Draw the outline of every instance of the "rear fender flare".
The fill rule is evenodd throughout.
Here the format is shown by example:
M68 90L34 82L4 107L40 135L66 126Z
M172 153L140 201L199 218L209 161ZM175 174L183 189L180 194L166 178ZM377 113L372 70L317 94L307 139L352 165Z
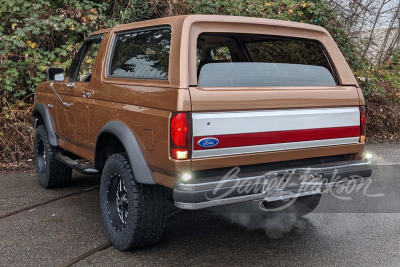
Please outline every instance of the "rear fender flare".
M121 122L117 121L110 121L101 129L99 133L96 141L95 156L95 167L99 170L103 168L106 159L103 152L100 148L101 146L100 142L102 134L107 133L112 135L120 141L124 148L128 156L130 164L133 170L135 179L136 182L146 184L155 184L155 181L153 171L149 167L143 155L139 144L135 136L130 129L130 128Z

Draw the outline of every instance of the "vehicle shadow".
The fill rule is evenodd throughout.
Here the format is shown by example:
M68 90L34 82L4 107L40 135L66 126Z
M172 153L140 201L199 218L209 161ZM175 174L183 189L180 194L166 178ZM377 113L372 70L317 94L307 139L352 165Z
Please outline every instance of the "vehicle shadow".
M84 175L73 171L72 177L71 181L69 185L70 187L74 187L79 186L79 187L88 186L95 186L100 185L101 176L99 175Z
M294 218L290 215L276 216L268 216L262 213L240 212L206 209L195 211L178 211L167 218L166 227L162 239L157 245L126 253L123 253L119 256L144 260L149 264L175 265L188 264L212 265L220 263L239 265L265 265L267 257L275 257L279 254L282 258L295 257L293 253L296 249L316 251L315 247L310 240L319 240L323 243L328 242L319 236L311 221L306 217Z

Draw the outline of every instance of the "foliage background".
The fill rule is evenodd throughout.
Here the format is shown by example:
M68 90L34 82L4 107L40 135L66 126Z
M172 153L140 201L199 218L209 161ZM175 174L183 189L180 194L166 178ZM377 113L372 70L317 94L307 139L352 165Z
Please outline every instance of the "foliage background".
M191 0L104 0L0 0L0 118L1 126L0 161L5 166L9 162L17 162L31 157L32 129L29 125L30 118L29 114L36 85L46 79L45 65L68 68L74 55L78 50L84 39L96 30L120 24L161 17L183 14L220 14L257 17L296 21L313 24L325 27L333 37L358 78L369 105L369 133L378 138L393 139L398 135L399 113L398 105L400 97L400 57L394 53L391 59L378 66L361 57L359 46L347 33L337 15L326 1L319 0L313 1L285 0L270 1L260 0L205 0L201 1Z

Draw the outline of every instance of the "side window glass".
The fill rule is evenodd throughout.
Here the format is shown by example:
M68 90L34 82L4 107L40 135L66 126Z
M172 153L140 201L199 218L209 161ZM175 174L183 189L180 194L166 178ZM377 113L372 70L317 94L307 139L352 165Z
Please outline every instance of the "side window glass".
M100 37L94 40L85 42L82 48L74 60L69 73L68 80L71 81L86 82L90 82L91 78L92 71L94 66L95 60L97 56L101 41Z
M80 66L79 71L78 79L77 80L81 82L89 82L90 80L95 61L98 51L100 45L100 41L93 41L89 46Z
M136 32L125 33L117 35L115 40L113 53L109 67L109 75L112 77L127 78L150 79L167 79L168 77L169 58L170 50L171 28L161 28L163 29L158 29Z

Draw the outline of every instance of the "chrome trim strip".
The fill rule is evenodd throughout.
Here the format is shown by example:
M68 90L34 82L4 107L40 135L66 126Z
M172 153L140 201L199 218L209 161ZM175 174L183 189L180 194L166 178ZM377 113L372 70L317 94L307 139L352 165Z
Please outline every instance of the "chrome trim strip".
M352 167L358 167L367 166L371 164L372 163L368 160L364 160L360 161L357 161L359 162L343 165L338 165L326 167L317 168L319 167L303 168L299 168L305 171L306 170L317 171L317 170L325 172L326 171L338 169L344 169Z
M174 205L179 208L189 210L194 210L199 209L216 206L222 205L231 204L248 201L255 200L263 199L264 197L264 193L259 193L261 194L256 194L223 199L218 200L214 200L206 202L194 203L190 203L174 202Z
M220 182L221 184L221 180L216 181L203 183L189 184L179 183L175 183L175 187L174 188L181 191L198 191L210 189L214 189ZM258 176L254 176L242 178L232 179L223 180L224 186L225 187L229 187L237 184L239 185L244 183L242 182L261 182L265 179L265 175L260 175Z
M342 108L325 108L303 109L274 110L254 111L219 112L205 113L192 113L193 123L193 136L209 136L227 134L252 133L259 132L282 131L306 129L327 128L335 127L358 126L360 123L360 112L358 107L346 107Z
M349 138L327 139L321 140L300 142L282 143L277 144L259 145L253 146L235 147L215 149L199 150L193 151L192 156L193 159L199 158L212 157L232 155L265 152L286 150L308 148L326 146L330 146L348 144L358 143L360 137L351 137Z

